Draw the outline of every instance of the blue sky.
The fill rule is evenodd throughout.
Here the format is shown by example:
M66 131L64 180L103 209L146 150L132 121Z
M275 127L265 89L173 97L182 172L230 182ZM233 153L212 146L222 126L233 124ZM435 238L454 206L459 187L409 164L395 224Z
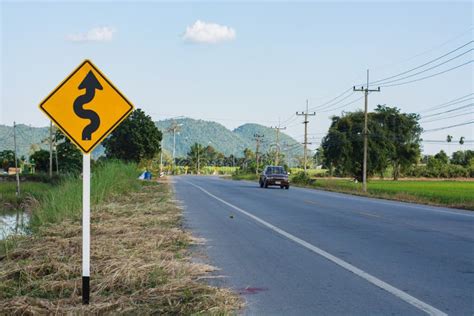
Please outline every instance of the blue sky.
M303 125L291 117L294 112L303 110L307 98L311 108L329 100L351 86L365 81L365 70L370 67L372 80L388 77L422 64L472 40L473 2L383 2L239 3L87 2L1 2L1 73L0 124L11 125L13 121L43 127L49 123L37 106L72 70L86 58L91 59L136 106L143 109L157 120L180 115L218 121L230 129L250 121L274 126L279 118L288 125L287 133L302 141ZM369 101L370 110L378 104L396 106L407 112L416 112L473 92L473 70L471 64L439 76L404 86L382 88L382 92L371 94ZM214 43L194 41L184 35L198 20L224 28L221 40ZM317 114L308 127L316 145L330 124L331 115L360 108L364 105L362 100L342 109ZM448 134L473 140L473 124L438 132L428 133L423 138L432 140L445 139ZM473 114L424 124L425 130L473 120ZM459 149L459 145L424 144L424 151L431 154L443 147L451 151ZM453 66L472 59L472 52L446 65ZM472 113L472 107L464 112Z

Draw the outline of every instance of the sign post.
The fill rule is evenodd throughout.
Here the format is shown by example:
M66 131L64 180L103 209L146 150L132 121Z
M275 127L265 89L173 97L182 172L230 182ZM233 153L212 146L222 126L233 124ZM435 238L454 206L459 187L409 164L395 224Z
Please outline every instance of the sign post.
M83 154L83 195L82 204L83 208L82 221L82 236L83 240L82 247L82 299L83 304L89 304L90 292L90 154Z
M52 92L41 103L39 107L54 123L83 153L82 237L82 304L89 304L90 298L90 208L91 180L90 155L94 148L112 132L133 110L133 106L126 98L100 71L92 62L86 60L78 67Z

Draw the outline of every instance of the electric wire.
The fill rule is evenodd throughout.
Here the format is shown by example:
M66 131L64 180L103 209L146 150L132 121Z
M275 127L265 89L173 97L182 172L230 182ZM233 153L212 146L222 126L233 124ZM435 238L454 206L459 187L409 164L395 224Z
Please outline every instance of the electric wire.
M469 125L474 123L474 119L473 121L469 121L458 124L442 127L433 129L425 130L421 133L425 133L437 131L448 129L461 126Z
M430 123L433 122L442 120L449 119L462 116L466 116L469 115L474 114L474 112L471 112L467 113L463 113L446 117L438 118L426 121L423 121L422 124Z
M419 112L422 113L429 112L433 111L446 107L462 103L474 99L474 97L466 98L473 95L474 93L472 93L467 95L466 95L447 102L430 107L422 111ZM465 100L460 100L463 99Z
M428 115L422 117L422 119L430 118L431 117L436 116L447 113L453 112L470 107L472 107L474 104L474 103L472 103L456 108L445 111L432 114Z
M472 40L468 42L443 55L438 57L423 64L403 72L381 79L371 82L368 83L372 85L383 82L384 81L398 77L416 70L428 65L441 59L465 47L473 43L474 41ZM473 50L472 49L468 51L468 52ZM467 52L463 54L463 55L467 53Z
M396 82L413 77L429 71L439 67L454 60L463 56L473 51L474 49L471 49L458 55L441 63L438 64L423 70L410 75L399 78L392 80L382 82L381 85L385 85L391 83Z
M386 85L382 85L379 87L391 87L403 85L424 80L443 74L454 70L469 64L473 62L474 60L470 60L470 61L464 63L448 69L440 72L423 77L415 79L410 81L399 83L390 84Z

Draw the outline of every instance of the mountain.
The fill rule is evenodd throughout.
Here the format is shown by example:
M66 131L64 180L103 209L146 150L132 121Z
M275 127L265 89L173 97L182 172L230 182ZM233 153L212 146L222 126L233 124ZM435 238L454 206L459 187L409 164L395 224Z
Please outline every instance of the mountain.
M261 146L261 152L265 152L269 150L276 145L277 141L276 137L276 130L274 129L257 124L252 123L248 123L234 129L233 133L238 135L242 138L250 141L251 143L250 148L255 152L255 147L254 134L263 135ZM287 153L288 151L293 155L303 155L303 146L291 137L284 133L280 131L279 136L279 142L282 153Z
M18 124L16 127L16 136L18 155L20 158L23 155L27 157L32 150L45 149L49 150L49 143L42 141L49 136L49 127L33 127L22 124ZM0 151L7 150L14 150L13 126L0 125Z
M28 158L31 153L40 149L44 149L49 151L49 127L33 127L22 124L16 124L16 136L18 157L24 156ZM7 150L14 150L13 126L0 125L0 151ZM93 157L96 158L104 154L104 148L99 145L92 153Z
M255 145L254 134L264 135L261 145L261 152L265 152L273 146L275 146L276 136L276 130L257 124L245 124L233 130L230 130L218 123L211 121L198 120L189 118L182 118L178 119L169 119L155 122L156 126L163 132L163 150L171 154L173 149L173 132L168 129L174 124L179 125L179 131L176 132L176 157L185 157L192 144L199 143L205 146L210 145L227 156L233 154L238 157L243 156L243 149L248 148L255 152ZM18 152L19 156L24 155L28 157L32 149L42 148L48 150L49 146L47 140L49 136L49 127L32 127L18 123L17 128L17 136ZM290 147L291 155L302 155L303 147L292 138L284 133L280 133L280 143L282 152L286 152L287 148ZM7 149L13 150L13 128L10 126L0 125L0 151ZM94 158L98 157L104 153L104 147L98 146L93 153Z
M254 134L264 135L260 151L265 152L276 143L276 130L257 124L250 123L242 125L232 131L218 123L210 121L198 120L187 118L174 119L170 119L156 122L157 127L164 132L163 141L163 147L165 151L172 153L173 145L173 132L169 130L176 123L179 127L179 132L176 132L176 157L186 156L192 144L199 143L205 146L210 145L227 156L231 154L239 157L243 155L243 150L248 147L254 152L256 144L254 138ZM302 155L303 151L303 146L286 134L280 132L280 145L283 152L289 147L292 155Z

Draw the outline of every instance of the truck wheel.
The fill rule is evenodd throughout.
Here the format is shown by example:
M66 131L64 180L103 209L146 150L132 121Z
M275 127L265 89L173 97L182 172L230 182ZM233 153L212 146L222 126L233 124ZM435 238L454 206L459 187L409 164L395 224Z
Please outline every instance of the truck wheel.
M262 181L259 181L260 188L263 188L264 185Z
M264 182L264 187L267 188L268 188L268 184L266 180Z
M289 185L288 184L285 188L287 191L289 189Z

